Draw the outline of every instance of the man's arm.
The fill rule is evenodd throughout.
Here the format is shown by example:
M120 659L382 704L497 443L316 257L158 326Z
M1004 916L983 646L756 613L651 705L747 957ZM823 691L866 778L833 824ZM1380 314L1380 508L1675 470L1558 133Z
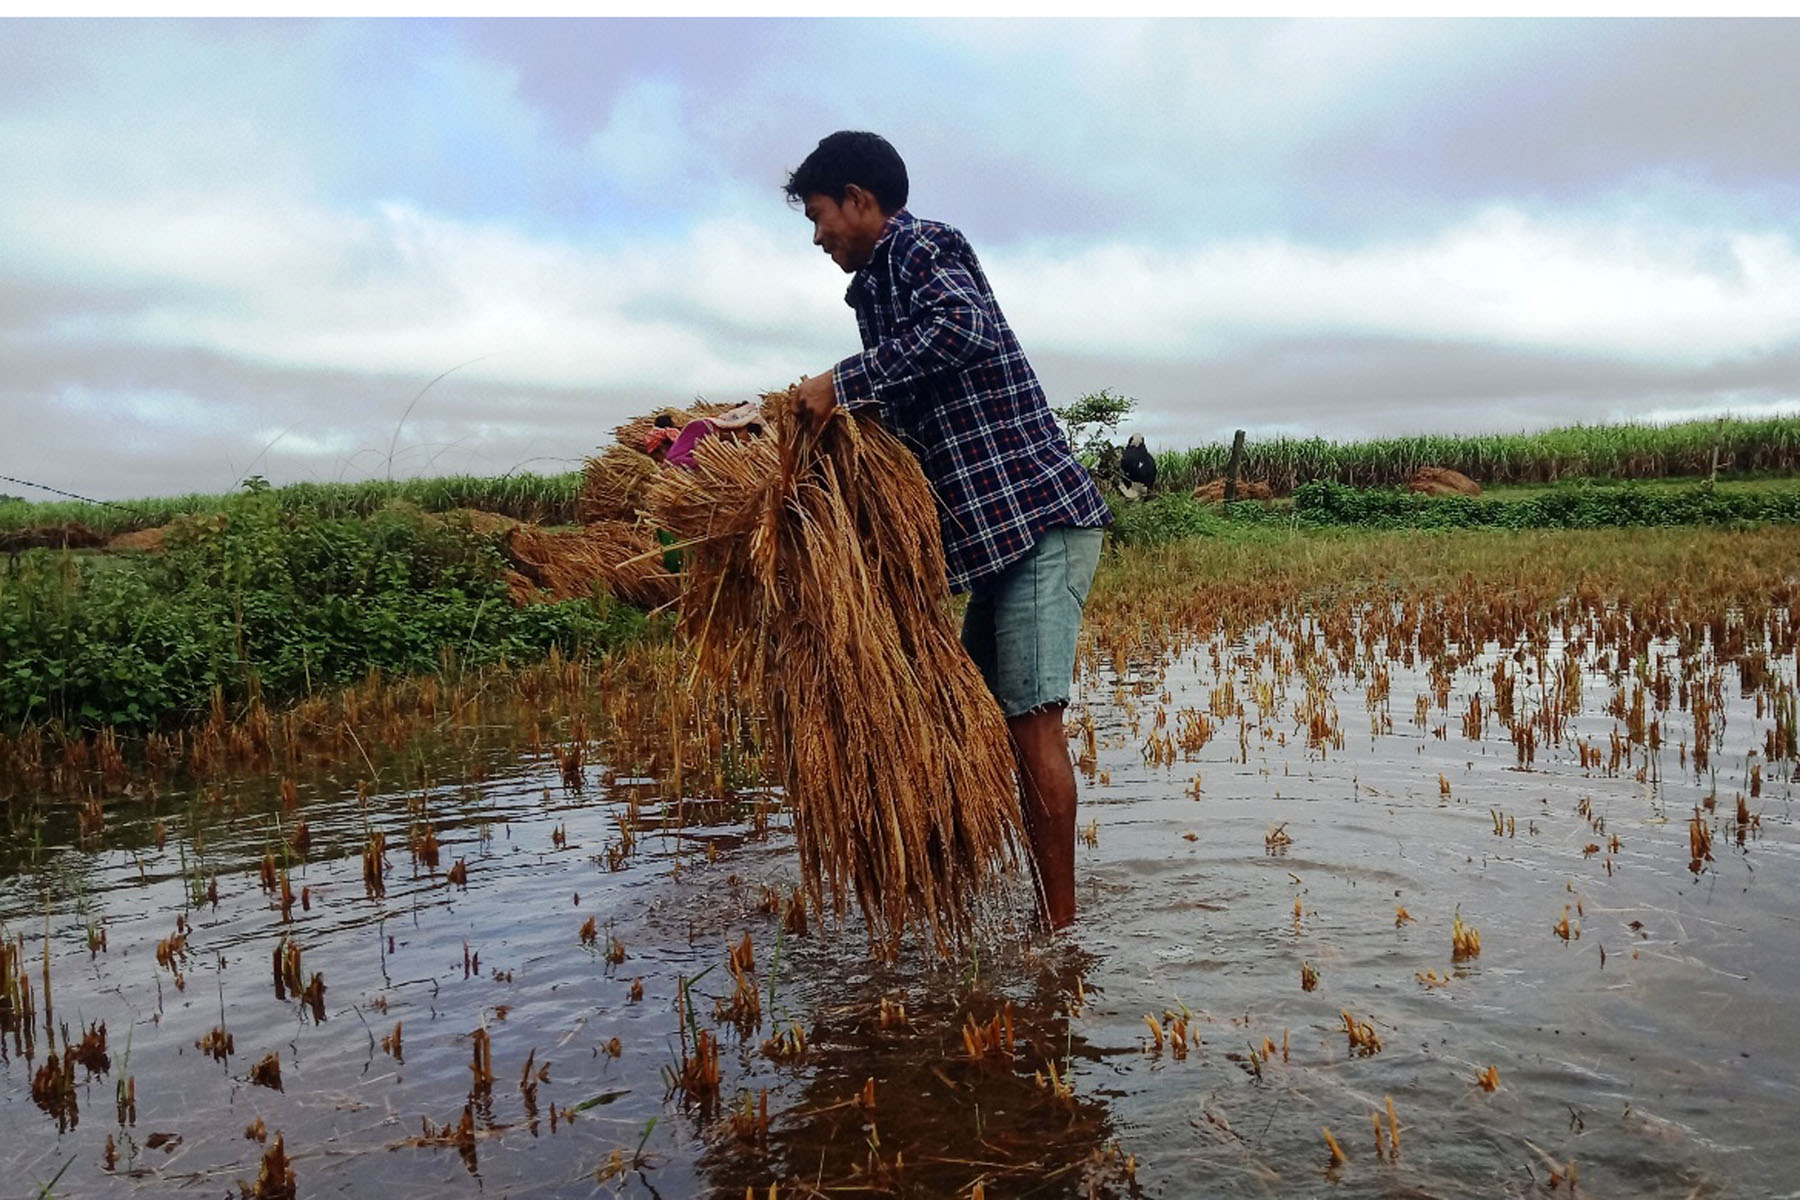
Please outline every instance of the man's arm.
M920 253L924 270L910 294L907 310L910 321L906 330L836 364L831 374L834 401L850 408L902 399L921 381L933 375L953 372L996 352L1001 344L981 302L981 290L967 266L952 255Z

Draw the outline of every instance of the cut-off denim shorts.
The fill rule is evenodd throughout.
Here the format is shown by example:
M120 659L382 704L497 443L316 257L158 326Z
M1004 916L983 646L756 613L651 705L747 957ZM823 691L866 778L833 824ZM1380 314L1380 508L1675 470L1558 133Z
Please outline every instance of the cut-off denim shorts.
M1033 548L998 574L973 586L962 629L962 642L1008 718L1067 704L1070 695L1080 621L1103 544L1103 529L1056 527L1042 532Z

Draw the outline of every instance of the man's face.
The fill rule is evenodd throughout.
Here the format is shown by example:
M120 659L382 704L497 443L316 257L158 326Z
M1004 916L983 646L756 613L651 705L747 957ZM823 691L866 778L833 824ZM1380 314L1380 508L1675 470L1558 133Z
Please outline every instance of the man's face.
M852 273L867 264L886 224L886 217L870 193L852 184L841 202L819 193L807 195L803 204L803 213L813 226L813 244L820 247L846 273Z

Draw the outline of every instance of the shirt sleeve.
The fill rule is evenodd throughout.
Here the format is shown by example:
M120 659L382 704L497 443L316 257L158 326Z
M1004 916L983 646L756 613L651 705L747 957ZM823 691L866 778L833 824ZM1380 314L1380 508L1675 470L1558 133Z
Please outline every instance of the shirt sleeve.
M1000 350L999 337L981 302L981 291L967 266L954 257L920 248L909 258L907 274L917 276L906 299L904 330L840 362L834 370L834 391L837 402L853 410L873 403L888 404L904 400L920 381L931 376L956 371Z

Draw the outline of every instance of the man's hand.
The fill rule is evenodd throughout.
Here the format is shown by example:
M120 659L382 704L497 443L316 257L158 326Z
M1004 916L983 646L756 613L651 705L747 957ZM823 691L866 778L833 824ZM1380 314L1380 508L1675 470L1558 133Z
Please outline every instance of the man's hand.
M833 372L829 370L821 375L803 376L794 393L794 416L814 422L822 421L836 406Z

